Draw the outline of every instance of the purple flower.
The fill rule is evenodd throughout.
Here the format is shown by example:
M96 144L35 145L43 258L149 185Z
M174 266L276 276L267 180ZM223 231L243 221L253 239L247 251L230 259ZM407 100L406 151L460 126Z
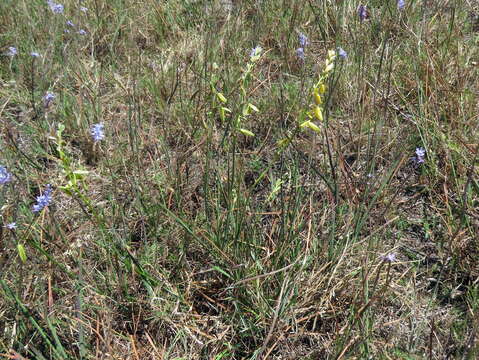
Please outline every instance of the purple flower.
M388 262L391 263L395 261L396 259L396 254L394 253L390 253L382 257L382 259L384 262Z
M347 57L347 53L343 48L339 47L338 46L337 52L338 54L341 58L346 59Z
M304 50L303 48L299 48L297 49L296 50L296 56L302 61L306 60L305 59L305 55Z
M397 7L399 10L403 10L405 6L405 1L403 0L397 0Z
M413 161L418 165L424 163L425 161L425 154L426 152L424 148L420 147L417 147L415 151L415 156L413 157Z
M66 26L67 25L71 27L74 27L75 26L73 22L71 20L67 20L66 22Z
M14 222L7 224L5 227L10 230L13 230L17 228L17 226L15 222Z
M79 35L86 35L87 33L84 29L80 29L78 32Z
M51 103L56 97L56 95L55 94L51 92L47 92L43 98L44 106L45 108L49 107L49 106Z
M12 174L7 171L6 167L2 166L0 166L0 185L3 185L11 181Z
M82 6L81 8L80 6L80 11L83 11L81 12L86 13L88 10L88 8Z
M263 49L259 46L254 47L256 48L251 49L249 57L252 58L259 56L262 50Z
M94 124L91 129L91 132L90 132L95 143L96 142L103 140L105 136L104 133L104 124L102 123L98 123L100 124Z
M39 57L41 55L37 52L31 52L30 55L35 58Z
M300 47L304 49L305 47L309 45L309 41L306 35L302 33L299 33L298 38L298 42L299 40Z
M358 14L360 21L363 21L368 18L368 12L366 6L361 4L358 8Z
M50 184L47 184L44 193L41 195L36 197L37 204L33 205L32 211L36 213L39 212L47 206L49 205L52 199L52 188Z
M18 54L17 48L15 47L9 47L8 49L9 51L7 53L8 56L13 57Z
M53 13L59 14L63 13L64 9L64 7L62 4L58 4L51 0L47 0L47 3Z

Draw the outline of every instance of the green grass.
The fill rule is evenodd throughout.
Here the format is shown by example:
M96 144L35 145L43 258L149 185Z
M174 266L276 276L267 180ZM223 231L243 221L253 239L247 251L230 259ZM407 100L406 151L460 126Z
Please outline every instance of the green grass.
M407 1L405 9L397 10L396 1L368 1L369 18L361 22L357 14L358 2L340 1L124 1L64 0L64 14L53 14L46 1L4 1L0 5L0 162L13 177L0 188L2 225L0 233L0 355L18 359L463 359L478 357L479 281L478 73L479 7L467 0ZM31 208L48 183L53 186L53 202L37 214ZM95 144L89 130L97 122L105 125L105 138ZM308 35L304 62L296 56L299 32ZM418 147L426 149L425 162L416 166L412 160ZM321 121L315 113L315 88L321 96ZM340 47L348 52L346 60L327 52ZM43 97L49 91L57 96L45 107ZM262 51L251 59L250 50L258 45ZM12 45L19 51L14 57L7 54ZM396 255L392 262L383 259L388 253ZM17 229L5 227L15 221Z

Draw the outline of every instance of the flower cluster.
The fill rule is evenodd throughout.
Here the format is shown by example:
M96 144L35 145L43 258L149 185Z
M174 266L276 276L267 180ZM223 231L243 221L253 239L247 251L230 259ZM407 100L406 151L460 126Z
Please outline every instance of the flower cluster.
M403 10L405 6L405 1L403 0L397 0L397 7L399 10Z
M328 53L325 64L325 68L319 76L319 81L313 86L312 92L314 103L311 109L308 114L308 120L304 121L300 126L302 128L306 127L320 134L320 128L312 120L319 120L321 123L323 120L323 98L327 90L327 86L326 83L328 79L331 72L333 71L335 59L337 58L338 54L335 50L329 50Z
M259 46L254 47L256 48L251 49L249 56L251 61L254 62L258 60L262 51L262 48Z
M296 48L296 54L298 58L302 61L306 60L305 59L305 48L309 45L309 41L306 35L302 33L299 33L298 37L298 41L300 46L297 50Z
M32 208L35 213L39 212L49 205L52 199L52 188L50 184L47 184L45 190L42 195L38 196L37 195L36 201L37 203Z
M0 185L3 185L11 181L12 174L7 171L6 167L2 166L0 166Z
M419 165L425 162L425 154L426 152L424 148L420 147L417 147L415 151L415 155L412 159L415 164L418 165Z
M105 135L104 134L104 124L102 123L98 123L100 124L94 124L91 129L91 132L90 132L94 141L94 142L98 142L104 139Z
M51 92L48 92L44 95L43 100L45 109L46 107L47 109L56 97L56 95L55 94Z
M369 18L369 13L367 9L366 5L364 5L360 4L357 11L358 11L358 16L361 22Z
M64 12L64 7L62 4L58 4L51 0L47 0L47 3L53 13L60 14Z

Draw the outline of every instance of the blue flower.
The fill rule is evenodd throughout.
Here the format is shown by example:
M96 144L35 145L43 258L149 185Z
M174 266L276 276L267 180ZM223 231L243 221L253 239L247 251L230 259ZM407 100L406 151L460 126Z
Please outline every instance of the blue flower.
M41 195L36 197L37 204L33 205L33 212L37 213L44 209L45 207L49 205L52 199L52 188L50 184L47 184L44 193Z
M30 54L31 56L36 58L40 56L41 55L37 52L31 52Z
M368 18L368 12L366 6L361 4L358 8L358 14L360 21L363 21Z
M75 26L73 22L71 20L67 20L66 22L66 26L67 25L71 27L74 27Z
M88 8L82 6L81 8L80 6L80 11L84 12L85 14L88 10Z
M94 124L91 129L91 134L95 143L96 142L103 140L105 136L104 133L104 124L102 123L98 123L100 124Z
M298 42L299 40L300 47L304 49L305 47L309 45L309 41L306 35L302 33L299 33L298 38Z
M10 230L13 230L17 228L17 226L15 222L14 222L7 224L5 227Z
M9 52L8 50L7 55L13 57L18 54L17 48L13 47L10 47L8 48Z
M405 6L405 1L403 0L397 0L397 6L399 10L402 10Z
M256 48L251 49L250 54L250 58L255 58L259 56L262 50L263 49L259 46L254 47Z
M382 258L384 262L388 262L391 263L395 261L397 256L395 253L390 253L386 255L382 257Z
M47 0L47 3L53 13L59 14L63 13L64 9L64 7L62 4L58 4L51 0Z
M12 174L7 171L6 167L2 166L0 166L0 185L3 185L11 181Z
M47 92L43 98L44 103L44 107L47 108L56 97L56 95L55 94L51 92Z
M421 164L425 162L425 154L426 152L424 148L420 147L417 147L415 151L415 155L412 159L413 162L417 165Z
M78 32L79 35L86 35L87 33L84 29L80 29Z
M338 46L337 52L338 54L341 58L346 59L347 57L347 53L343 48L339 47Z
M296 49L296 54L299 59L303 61L305 60L305 57L304 48L300 47L301 48Z

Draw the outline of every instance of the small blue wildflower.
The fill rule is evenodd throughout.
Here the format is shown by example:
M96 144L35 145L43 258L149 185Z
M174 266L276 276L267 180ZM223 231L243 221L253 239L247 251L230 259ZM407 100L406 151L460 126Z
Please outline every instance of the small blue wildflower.
M91 132L90 132L93 138L94 142L97 142L103 140L105 136L104 133L104 124L102 123L98 123L100 124L94 124L91 129Z
M64 7L62 4L58 4L51 0L47 0L47 3L53 13L60 14L64 12Z
M382 257L382 258L384 262L388 262L391 263L395 261L397 256L395 253L390 253L386 255Z
M416 163L417 164L421 164L425 162L425 158L424 160L425 154L425 149L421 147L418 147L417 149L416 147L414 160Z
M31 52L30 55L35 58L37 58L41 55L37 52Z
M304 48L300 47L301 48L296 49L296 56L302 61L306 60L305 59L305 57Z
M249 57L252 58L259 56L260 52L261 54L262 48L259 46L254 47L256 48L251 49Z
M5 227L10 230L13 230L17 228L17 226L15 222L14 222L7 224Z
M7 171L6 167L2 166L0 166L0 185L3 185L11 181L12 174Z
M403 10L405 6L405 1L403 0L397 0L397 7L399 10Z
M67 20L66 23L66 25L71 27L75 27L74 23L70 20Z
M300 47L304 49L305 47L309 45L309 41L306 35L302 33L299 33L298 38L298 42L299 40Z
M86 35L87 33L84 29L80 29L78 32L79 35Z
M44 106L45 108L49 107L49 106L51 103L56 97L56 95L55 94L51 92L47 92L43 98Z
M337 52L340 57L344 59L346 59L348 55L347 56L347 52L343 49L344 48L338 47Z
M18 54L17 48L13 47L9 47L8 49L9 51L7 53L8 56L13 57Z
M37 203L33 206L32 210L36 213L39 212L47 206L49 205L52 199L52 188L50 184L47 184L44 193L41 195L36 197L36 199Z
M86 13L88 10L89 9L83 6L81 6L80 8L80 12L81 11L84 13Z
M358 8L358 14L360 21L363 21L368 18L368 12L366 6L367 5L364 5L360 4Z

